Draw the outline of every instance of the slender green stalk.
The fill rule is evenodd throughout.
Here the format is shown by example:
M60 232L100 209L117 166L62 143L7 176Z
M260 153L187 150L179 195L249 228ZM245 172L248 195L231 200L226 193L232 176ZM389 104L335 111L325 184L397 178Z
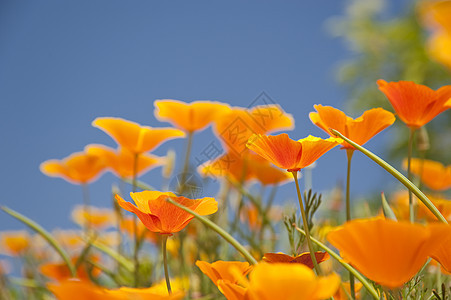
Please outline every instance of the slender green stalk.
M346 221L350 221L351 219L351 213L350 194L350 184L351 168L351 164L352 158L354 151L354 149L346 149L347 161L347 171L346 192ZM355 279L352 273L350 272L349 276L350 280L350 291L352 299L355 299Z
M94 247L102 252L106 254L115 260L130 273L134 271L134 267L132 262L130 260L123 256L119 253L111 248L107 246L97 242L93 242L92 245Z
M397 219L393 211L389 205L386 199L384 192L381 193L381 198L383 211L385 218L390 219L396 221L397 221Z
M292 173L296 186L297 193L302 217L303 225L306 233L306 237L307 243L312 261L317 275L321 275L321 271L318 265L315 255L312 243L310 238L311 238L306 216L303 202L301 194L297 177L297 172L299 171L294 171L290 172Z
M133 182L136 182L135 183L136 188L138 188L142 190L150 190L152 191L157 190L156 188L148 184L137 179L134 181L132 180L134 179L127 178L123 178L123 182L133 185Z
M408 143L408 156L407 177L409 181L412 181L411 164L412 152L414 136L416 131L416 129L414 129L410 128L409 138ZM409 210L410 222L413 223L415 222L415 205L414 205L412 192L409 188Z
M167 240L169 236L170 235L164 234L162 236L162 246L163 258L163 262L165 277L168 294L170 295L172 292L169 275L168 269L167 254Z
M227 232L223 229L208 219L202 216L190 209L185 206L178 203L169 198L165 200L191 214L205 225L216 232L229 243L239 252L243 255L243 257L251 264L256 266L257 262L253 256L249 253L243 245L242 245Z
M360 151L374 161L392 175L400 182L415 194L425 205L437 218L440 221L448 225L447 221L434 205L414 184L398 171L389 164L373 153L365 148L359 145L343 135L339 132L333 129L329 130L344 140L355 148Z
M139 237L138 230L137 219L136 215L133 215L133 220L134 242L134 249L133 253L134 263L134 286L137 287L139 286L139 266L140 268L139 259ZM132 189L133 193L136 192L137 186L136 184L137 180L137 173L138 167L139 153L135 153L133 161L133 170L132 185Z
M371 295L375 299L379 299L378 293L377 292L371 284L355 269L350 265L343 260L338 254L321 242L316 239L312 237L311 238L312 242L313 242L319 247L325 251L332 257L338 261L344 268L350 272L358 279ZM297 224L293 224L293 225L297 231L306 236L306 232L300 228L295 225Z
M90 226L91 228L90 221L90 202L89 189L87 184L85 182L83 185L82 183L83 199L83 208L85 216L84 221L83 227L86 238L87 237L89 236Z
M69 257L67 253L63 249L59 243L53 238L53 236L38 224L32 220L17 212L9 208L2 206L0 208L8 214L17 219L35 231L43 237L49 244L61 257L66 264L72 276L75 277L76 275L76 270Z
M189 168L190 153L191 153L193 138L193 132L188 132L187 140L187 144L185 152L185 158L182 172L181 177L181 185L177 188L179 188L179 193L182 194L185 192L186 182L185 182L187 178L186 178Z

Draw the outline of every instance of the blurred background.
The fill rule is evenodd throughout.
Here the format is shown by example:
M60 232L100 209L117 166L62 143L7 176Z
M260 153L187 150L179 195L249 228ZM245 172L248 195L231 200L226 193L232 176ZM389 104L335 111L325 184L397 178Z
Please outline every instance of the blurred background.
M294 117L296 128L288 134L295 140L311 135L327 138L326 134L311 123L308 117L315 104L331 105L356 118L366 109L380 106L390 109L389 103L377 89L376 80L413 80L436 88L449 82L449 69L428 55L427 42L429 32L418 12L418 3L411 1L276 1L126 1L110 0L50 1L24 1L2 0L0 4L0 46L1 160L0 175L1 191L0 204L10 207L36 221L47 229L76 227L70 218L72 208L83 201L80 186L70 184L59 178L50 178L39 172L40 163L51 158L61 159L91 143L98 143L117 147L111 138L90 124L97 117L120 117L148 126L170 126L155 119L153 101L157 99L175 99L189 102L197 100L213 100L246 107L257 101L262 93ZM389 192L398 186L395 180L362 154L356 153L353 160L351 194L354 204L365 198L378 198L381 191ZM345 152L337 148L320 158L312 172L313 190L326 194L344 184L346 168ZM407 132L403 125L395 124L365 145L400 169ZM108 173L89 186L92 206L111 207L111 185L118 180ZM176 173L180 170L186 139L169 141L153 152L164 156L169 149L176 149L178 162ZM210 128L194 137L192 158L202 152L214 138ZM22 229L23 225L5 214L0 213L0 230ZM294 186L288 184L279 189L276 200L281 203L295 199ZM156 187L161 185L161 167L143 175L142 180ZM216 196L220 185L212 180L203 182L203 196ZM430 135L431 143L440 143L442 149L451 146L449 135L445 129L441 137ZM450 122L444 113L433 126L443 127ZM431 153L439 161L444 155Z

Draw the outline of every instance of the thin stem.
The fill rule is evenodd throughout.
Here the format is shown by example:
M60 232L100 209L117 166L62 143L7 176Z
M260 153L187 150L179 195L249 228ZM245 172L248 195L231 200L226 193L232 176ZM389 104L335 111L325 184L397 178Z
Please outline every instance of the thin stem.
M83 210L85 215L84 222L83 227L86 238L88 237L90 229L90 199L88 185L85 183L82 184L83 200Z
M312 241L311 243L310 231L308 225L306 216L303 202L301 194L297 177L297 171L293 171L290 173L292 173L294 180L296 184L296 188L298 196L299 203L303 222L303 226L306 233L306 237L307 243L312 261L317 275L321 275L321 271L318 265L313 248Z
M167 256L167 240L169 236L170 235L162 235L162 243L163 261L165 277L168 293L169 294L171 294L172 293L169 275L168 269Z
M139 235L138 230L137 219L136 215L133 215L133 223L134 239L135 245L133 253L134 263L134 286L137 287L139 286L139 266L140 268L139 259ZM136 192L137 186L137 173L138 167L139 153L135 153L133 163L132 189L133 193Z
M350 221L351 219L351 213L350 194L350 186L351 164L352 158L354 151L354 149L346 149L347 161L347 171L346 192L346 221ZM354 276L350 271L349 275L350 281L350 291L352 299L355 299L355 280Z
M416 129L410 128L409 138L408 143L408 156L407 177L409 181L412 181L411 164L412 152L414 136L416 131ZM409 208L410 222L414 224L415 218L415 206L413 202L413 197L412 192L409 188Z
M185 190L186 182L186 178L189 168L189 162L193 139L193 132L188 132L187 140L187 144L185 154L185 158L182 172L181 177L181 185L177 188L179 188L179 193L183 194Z

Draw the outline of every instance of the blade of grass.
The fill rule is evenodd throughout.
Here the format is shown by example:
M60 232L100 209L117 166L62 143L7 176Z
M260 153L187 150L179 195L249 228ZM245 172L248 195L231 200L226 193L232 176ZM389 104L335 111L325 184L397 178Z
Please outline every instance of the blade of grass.
M243 255L243 256L250 264L255 265L258 263L255 259L239 242L223 229L208 219L198 214L192 210L176 202L169 198L165 200L191 214L205 225L216 232L229 243L239 252Z
M384 193L382 191L381 196L382 206L383 212L385 217L392 220L397 221L397 219L393 211L389 205L387 201Z
M92 246L111 257L114 259L128 271L131 272L135 271L134 270L133 263L123 256L114 250L104 245L97 242L92 242Z
M316 239L312 237L311 238L312 242L313 242L318 246L328 253L329 255L335 259L347 270L355 276L363 285L367 290L374 298L378 300L379 296L377 292L367 280L355 269L352 266L345 262L343 260L340 256L331 249L321 242ZM305 231L300 228L295 225L297 224L293 224L293 225L297 231L304 235L305 235Z
M391 174L400 182L416 195L437 218L440 221L448 225L447 221L434 205L414 184L398 171L389 164L379 157L370 151L354 142L340 133L336 130L330 128L330 131L344 140L355 148L360 151L374 161Z
M2 205L1 209L8 214L17 219L29 227L43 237L49 244L61 257L66 264L72 275L74 278L76 275L76 270L69 257L67 253L63 249L59 243L54 239L52 235L38 224L32 220L17 212L7 207L3 206Z

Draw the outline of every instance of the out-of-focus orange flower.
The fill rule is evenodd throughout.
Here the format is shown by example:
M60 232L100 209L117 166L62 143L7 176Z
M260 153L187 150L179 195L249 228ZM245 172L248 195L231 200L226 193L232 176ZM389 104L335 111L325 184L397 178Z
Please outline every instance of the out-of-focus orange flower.
M450 230L447 236L442 236L443 242L435 249L433 251L430 256L435 260L440 263L441 267L450 274L451 272L451 230Z
M156 109L154 113L156 118L161 121L170 123L176 127L187 132L194 132L203 130L215 120L224 114L230 112L230 106L224 103L209 101L196 101L189 103L176 100L165 99L161 100L157 100L153 103Z
M351 292L350 283L348 282L342 282L339 289L337 291L333 296L333 300L346 300L350 299ZM363 284L359 282L355 282L355 299L360 299L361 297L360 291L363 286Z
M156 191L144 191L130 194L137 206L125 201L119 195L115 195L119 205L125 209L136 214L143 223L150 231L169 235L182 229L195 217L165 200L169 198L178 203L187 207L201 215L208 215L217 212L217 203L215 199L210 197L205 197L201 199L191 199L181 196L177 197L172 193L164 193Z
M393 204L393 210L398 220L409 220L409 203L408 192L404 190L394 194L392 202ZM446 219L451 222L451 200L432 195L427 195L428 198L434 205L438 210L444 217ZM429 222L438 222L437 218L418 198L414 196L416 200L417 206L417 211L416 215L418 220L425 220Z
M115 215L113 210L109 208L102 208L91 206L86 207L77 205L72 211L72 218L75 223L81 226L88 224L89 228L100 230L113 226L115 219Z
M155 233L150 231L146 228L142 222L137 222L137 230L138 235L148 241L153 243L157 243L158 241L158 235ZM120 225L120 229L124 231L133 239L135 235L134 230L134 219L129 217L125 217L121 219Z
M413 129L416 129L426 124L442 112L451 107L451 85L444 86L435 91L426 86L415 83L411 81L387 82L384 80L378 80L377 83L379 88L386 96L401 120L409 127Z
M250 272L252 268L247 262L229 261L220 261L222 260L210 263L203 261L196 261L196 264L202 272L206 275L212 280L214 284L217 284L218 280L226 281L235 284Z
M105 117L101 117L95 119L92 123L93 126L100 129L112 137L118 145L134 154L139 154L153 150L162 143L171 139L184 137L185 133L180 130L172 128L154 128L146 126L142 126L134 122L119 118Z
M442 242L442 236L449 234L451 226L444 224L432 224L426 227L421 225L408 222L397 222L380 218L356 220L348 222L328 234L328 241L338 249L343 258L370 279L389 288L396 288L401 286L412 278L426 262L427 258Z
M63 281L72 278L71 273L65 262L58 262L56 263L48 263L42 264L39 268L40 272L44 275L56 281ZM97 268L93 267L91 271L88 270L87 264L80 264L76 271L76 277L81 280L90 280L89 271L91 272L91 276L97 277L101 274L101 270ZM79 257L73 257L71 260L74 265ZM94 256L90 258L90 259L96 262L100 259Z
M31 236L25 231L19 230L21 231L4 231L0 233L0 253L11 256L19 256L23 255L26 251L30 249L31 245Z
M184 293L179 291L175 292L170 295L166 293L164 294L154 291L152 287L143 289L122 287L122 288L114 290L109 290L96 285L88 281L81 280L75 280L66 280L56 283L51 283L47 284L48 289L60 300L75 300L79 299L100 300L122 300L126 299L143 300L147 299L162 300L179 300L184 297Z
M395 122L395 117L392 113L381 108L376 108L365 111L361 116L355 119L345 115L345 113L337 109L330 106L313 105L317 112L311 112L309 116L312 123L319 127L332 136L336 136L328 129L335 129L353 141L360 145L365 144L370 139L378 133ZM355 148L343 141L342 146L347 149L353 149Z
M254 267L253 271L249 275L250 280L246 287L224 281L218 281L218 286L221 291L226 294L228 299L251 300L296 299L304 300L326 299L334 295L340 284L340 277L335 274L323 277L316 277L313 271L305 265L299 264L273 263L275 264L261 263Z
M65 230L57 229L52 232L52 234L57 241L62 245L65 250L70 251L75 251L81 249L85 244L84 240L82 239L82 235L81 231L71 230Z
M106 166L103 160L96 155L89 154L84 152L77 152L61 160L53 159L41 163L40 168L41 172L50 177L60 177L73 184L86 184L95 180L106 170Z
M290 172L299 170L313 163L314 162L325 153L337 145L343 142L343 140L338 138L329 138L324 140L320 138L311 136L297 141L290 139L286 133L274 136L258 135L254 135L248 140L247 147L275 165Z
M233 107L229 113L221 115L214 123L214 131L225 147L228 152L234 152L239 155L247 151L246 144L249 138L254 134L265 134L283 130L292 130L294 127L294 120L292 116L286 113L277 105L263 105L247 109L239 107Z
M100 157L104 160L107 167L110 168L115 175L121 178L132 178L134 171L134 155L130 152L121 148L117 150L101 145L92 144L85 147L85 151L90 154L96 155ZM136 175L139 176L153 168L159 166L164 163L164 159L147 153L142 153L139 157L136 167Z
M442 191L451 188L451 165L445 166L441 163L436 161L424 159L411 158L411 172L417 176L419 176L421 181L428 187L433 190ZM406 170L407 167L407 160L404 160L403 165Z
M305 252L296 256L292 256L282 253L264 253L263 261L270 263L299 263L307 266L312 269L314 268L312 260L309 252ZM317 262L320 263L329 259L330 257L327 252L316 251L315 255Z
M429 39L428 44L428 49L431 56L437 61L444 65L451 70L451 53L449 50L451 47L451 33L443 31L438 31Z

